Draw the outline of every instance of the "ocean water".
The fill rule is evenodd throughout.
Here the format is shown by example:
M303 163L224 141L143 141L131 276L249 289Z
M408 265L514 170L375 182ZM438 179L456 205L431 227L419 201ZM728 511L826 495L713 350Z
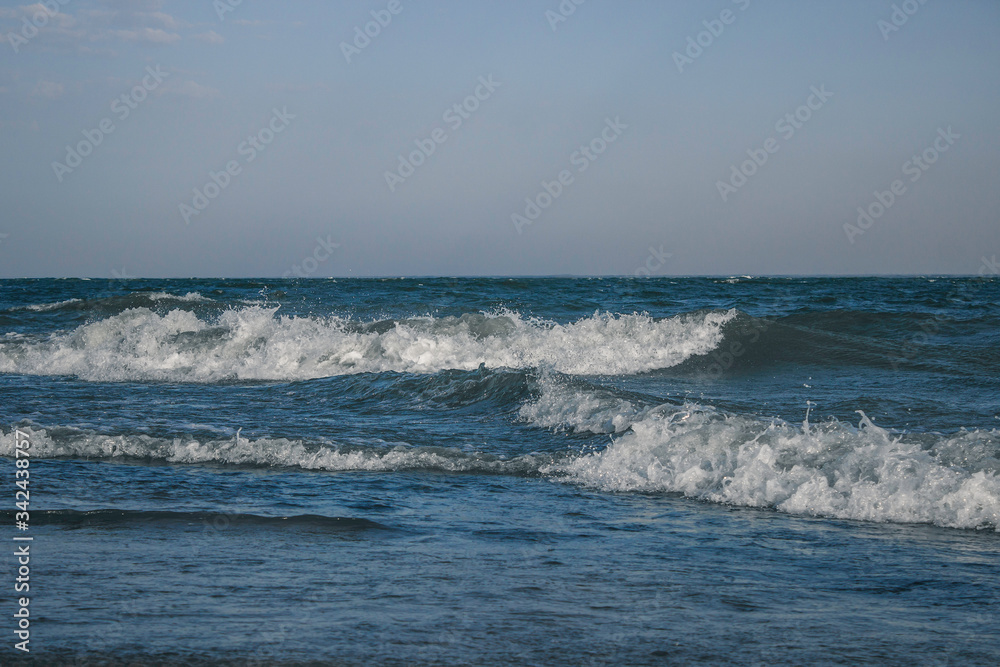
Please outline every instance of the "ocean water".
M30 654L14 649L16 622L8 613L0 664L313 664L762 665L801 664L997 665L1000 649L1000 278L761 278L626 279L0 280L0 453L5 459L7 537L31 536ZM30 527L15 529L15 429L30 441ZM16 611L15 556L6 556L5 610Z

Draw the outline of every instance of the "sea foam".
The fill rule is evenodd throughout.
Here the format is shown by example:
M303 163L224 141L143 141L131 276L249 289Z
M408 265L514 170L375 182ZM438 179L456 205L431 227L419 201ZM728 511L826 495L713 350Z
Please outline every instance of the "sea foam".
M589 453L569 450L507 457L447 447L418 447L400 443L374 442L367 446L284 438L165 439L142 434L108 435L80 429L23 427L31 442L33 457L114 460L150 460L192 465L215 464L328 471L380 472L410 470L549 477L554 482L575 484L607 492L673 493L712 503L772 509L791 514L882 522L928 523L944 527L1000 529L999 431L972 430L948 434L892 434L862 415L858 427L840 422L794 424L723 413L710 407L690 404L629 411L622 419L630 424L606 448ZM564 409L564 428L599 431L616 428L614 419L602 424L608 405L587 397L580 410ZM0 456L13 456L15 438L12 432L0 434ZM958 452L981 451L975 462ZM542 421L550 429L554 421L551 411ZM578 401L570 391L563 398ZM521 416L530 420L530 407Z
M713 408L690 403L682 406L667 405L641 410L623 400L616 416L610 402L555 387L543 391L541 398L521 409L521 417L550 428L622 433L610 445L599 451L542 464L539 472L593 488L613 492L666 492L717 503L775 509L788 513L858 520L925 523L958 528L1000 527L1000 431L962 430L950 435L893 433L877 426L862 412L858 426L832 421L819 424L795 424L721 412Z
M294 317L277 315L278 308L255 305L225 311L212 320L202 319L189 310L176 309L160 314L148 308L134 308L44 339L0 341L0 372L43 375L73 375L93 381L144 381L211 382L241 380L297 380L369 372L432 373L448 369L547 367L565 374L633 374L674 366L695 355L708 353L721 342L723 325L734 317L737 311L704 311L657 320L644 314L598 314L565 324L525 317L512 312L466 314L459 317L425 317L365 323L337 317Z

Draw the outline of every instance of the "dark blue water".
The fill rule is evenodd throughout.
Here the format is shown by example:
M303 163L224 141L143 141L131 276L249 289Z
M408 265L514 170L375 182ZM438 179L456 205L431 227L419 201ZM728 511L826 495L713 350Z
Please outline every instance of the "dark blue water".
M934 278L505 279L0 281L0 451L6 458L8 536L32 536L30 655L36 664L860 664L996 665L1000 652L1000 279ZM31 440L31 528L15 530L15 427ZM0 663L20 661L10 620ZM15 558L9 556L6 607L16 611Z

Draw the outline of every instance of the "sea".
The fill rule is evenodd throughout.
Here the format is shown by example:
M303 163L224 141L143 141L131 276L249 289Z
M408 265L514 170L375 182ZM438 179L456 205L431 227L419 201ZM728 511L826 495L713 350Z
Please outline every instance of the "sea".
M0 518L5 524L0 664L68 665L998 665L1000 654L1000 277L763 277L0 280Z

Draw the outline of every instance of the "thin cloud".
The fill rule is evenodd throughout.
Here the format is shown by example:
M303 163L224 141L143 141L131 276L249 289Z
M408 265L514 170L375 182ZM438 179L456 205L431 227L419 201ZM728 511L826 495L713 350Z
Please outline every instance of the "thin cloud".
M41 3L36 3L29 5L23 5L14 7L0 8L0 19L6 19L20 23L25 17L36 26L41 26L38 31L49 30L55 28L70 28L76 20L70 14L58 11L58 5L55 12Z
M169 33L161 29L156 29L147 27L136 30L121 30L115 31L116 36L125 41L134 42L145 42L155 44L170 44L180 40L181 36L176 33Z
M225 42L224 37L217 33L211 30L206 32L193 35L192 39L212 44L221 44Z
M55 10L40 3L0 9L0 32L19 31L19 25L26 17L36 25L42 24L39 29L40 41L50 48L73 50L79 53L109 53L108 47L98 47L98 43L112 44L117 42L156 45L166 45L178 42L183 38L177 31L183 25L177 19L161 10L161 3L157 0L104 0L98 9L79 8L75 13L68 13L74 7L67 5L62 12L56 3L51 3ZM39 13L45 17L43 25Z

